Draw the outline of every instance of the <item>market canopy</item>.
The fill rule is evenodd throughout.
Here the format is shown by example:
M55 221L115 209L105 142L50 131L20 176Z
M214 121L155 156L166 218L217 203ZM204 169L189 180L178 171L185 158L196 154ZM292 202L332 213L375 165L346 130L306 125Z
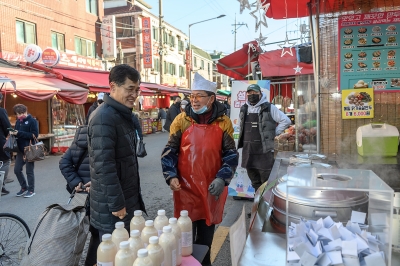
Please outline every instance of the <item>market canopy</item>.
M223 90L219 89L221 90L217 90L217 94L224 96L230 96L231 94L231 92L229 91Z
M217 62L217 69L219 73L226 75L237 80L241 80L246 79L246 77L251 71L250 62L258 61L258 54L263 51L261 49L258 45L256 41L245 43L241 49L234 52L224 57Z

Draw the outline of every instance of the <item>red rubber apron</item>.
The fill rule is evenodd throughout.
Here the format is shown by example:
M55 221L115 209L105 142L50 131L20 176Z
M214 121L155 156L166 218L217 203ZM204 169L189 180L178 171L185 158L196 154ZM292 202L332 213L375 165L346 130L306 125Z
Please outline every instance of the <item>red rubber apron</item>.
M192 221L205 219L207 225L218 224L222 221L224 207L228 192L227 186L218 198L209 193L208 188L211 183L215 178L222 165L222 148L223 132L218 123L212 124L195 124L192 120L192 125L182 134L178 164L178 173L181 186L181 190L173 192L174 202L174 216L179 218L181 210L187 210Z

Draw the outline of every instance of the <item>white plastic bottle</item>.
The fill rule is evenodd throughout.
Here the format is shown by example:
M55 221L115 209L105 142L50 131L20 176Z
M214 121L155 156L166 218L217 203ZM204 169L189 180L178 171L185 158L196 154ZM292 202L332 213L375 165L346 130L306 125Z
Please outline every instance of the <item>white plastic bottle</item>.
M140 248L141 249L145 248L144 244L140 236L140 234L139 230L132 230L130 235L131 237L129 238L130 248L133 254L134 259L138 258L137 257L137 252Z
M157 230L158 232L158 236L160 236L163 232L163 227L168 225L169 224L168 219L166 215L166 214L165 210L158 210L157 214L158 214L154 221L154 226Z
M115 224L115 228L112 234L112 240L115 244L117 247L118 250L119 248L119 244L123 241L128 241L129 237L129 233L128 232L124 227L125 226L124 222L118 222Z
M147 249L139 249L137 253L137 257L133 264L133 266L155 266L155 264L153 264L152 260L148 257L148 253Z
M135 230L139 230L139 232L141 232L145 226L145 220L143 216L142 217L142 212L141 210L138 210L134 211L134 216L131 220L130 225L130 231Z
M130 245L129 241L122 241L120 244L120 248L117 253L115 257L115 266L132 266L134 262L135 258L134 259L133 253L130 249Z
M193 250L193 239L192 222L188 215L188 211L187 210L183 210L180 212L180 216L181 215L178 220L178 226L180 227L182 234L182 256L189 256L192 254Z
M164 226L163 231L159 239L159 243L162 247L164 251L164 266L176 266L176 249L177 249L176 245L176 241L175 237L172 232L172 228L169 226Z
M100 266L114 266L115 258L117 252L117 248L113 241L112 243L112 238L111 234L104 234L102 237L102 241L99 246L97 250L97 265Z
M149 244L146 249L148 250L148 255L149 257L152 261L155 266L164 266L164 252L163 248L159 244L159 238L155 236L151 236L149 240Z
M181 230L177 223L177 218L170 218L169 221L169 225L172 229L172 233L173 233L176 239L177 244L176 255L176 265L181 265L182 261L182 239Z
M141 238L146 248L149 243L149 238L152 236L158 236L158 231L155 229L153 220L148 220L145 222L145 226L141 233Z

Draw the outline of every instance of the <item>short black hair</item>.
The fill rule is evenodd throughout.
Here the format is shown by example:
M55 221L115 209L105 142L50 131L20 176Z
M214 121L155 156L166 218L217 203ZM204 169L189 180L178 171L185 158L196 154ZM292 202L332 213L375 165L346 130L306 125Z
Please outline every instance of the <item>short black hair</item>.
M140 73L134 68L126 64L122 64L116 66L112 68L109 74L109 83L113 82L119 86L123 85L125 83L126 79L127 78L133 82L140 82Z

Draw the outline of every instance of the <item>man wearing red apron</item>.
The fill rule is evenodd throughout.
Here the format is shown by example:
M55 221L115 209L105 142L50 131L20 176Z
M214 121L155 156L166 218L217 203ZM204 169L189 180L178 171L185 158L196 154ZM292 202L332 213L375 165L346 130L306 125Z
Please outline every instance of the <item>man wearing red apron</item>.
M174 203L174 216L179 217L181 210L187 210L193 223L193 239L195 244L207 245L210 249L213 240L215 225L222 221L224 206L228 192L227 188L238 164L238 156L233 137L233 128L230 119L225 115L226 109L224 105L216 101L216 84L205 79L196 72L191 91L190 102L182 113L177 116L171 125L169 140L162 154L161 160L164 176L173 193ZM201 265L211 265L209 250Z

